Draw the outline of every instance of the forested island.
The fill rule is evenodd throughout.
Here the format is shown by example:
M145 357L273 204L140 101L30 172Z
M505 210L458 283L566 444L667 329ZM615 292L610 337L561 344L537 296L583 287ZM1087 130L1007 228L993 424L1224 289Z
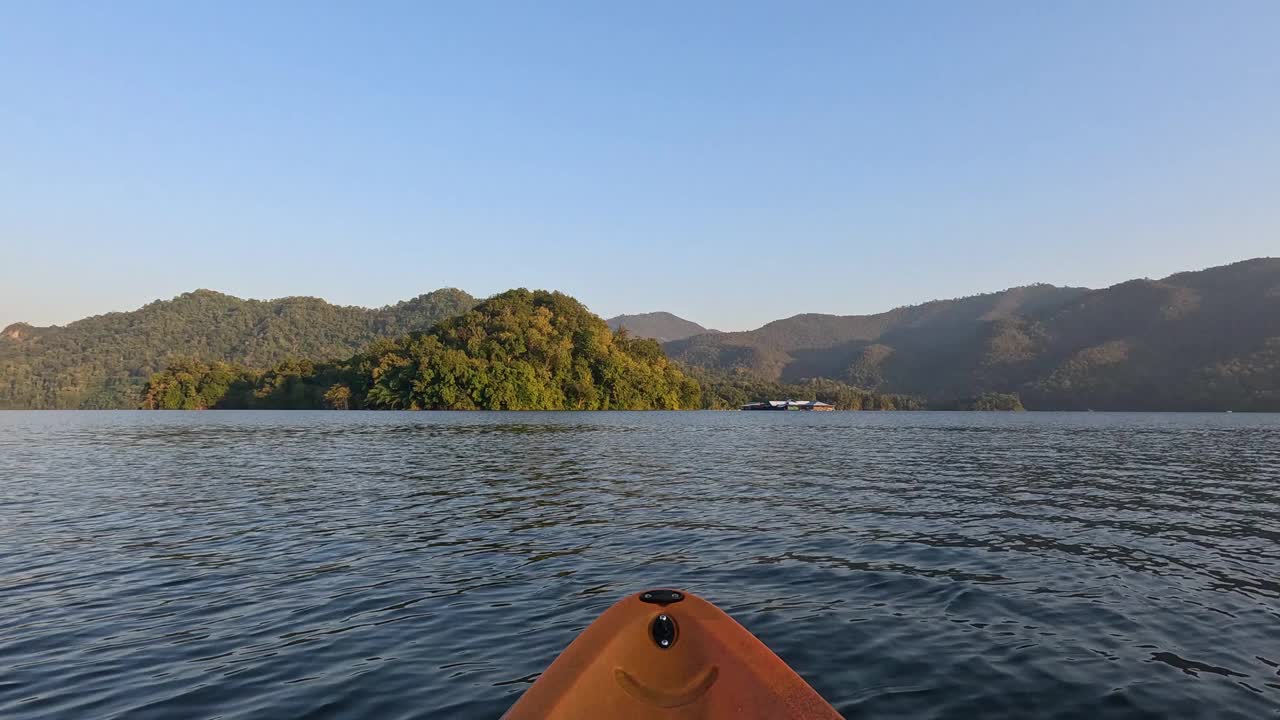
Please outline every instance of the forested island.
M518 290L502 293L425 331L374 341L364 351L342 360L325 362L289 359L262 370L225 362L183 358L150 378L140 406L149 409L340 409L451 410L615 410L737 408L750 397L812 394L843 409L923 409L923 402L905 396L873 394L833 381L816 381L800 386L705 374L699 379L688 375L665 356L657 340L633 337L623 328L617 332L573 298L557 292Z
M575 299L558 292L518 289L499 294L422 332L374 341L362 352L335 362L286 361L262 372L225 363L181 362L152 377L146 388L142 407L157 409L234 408L454 410L606 410L689 409L701 406L701 386L667 359L656 341L616 333Z

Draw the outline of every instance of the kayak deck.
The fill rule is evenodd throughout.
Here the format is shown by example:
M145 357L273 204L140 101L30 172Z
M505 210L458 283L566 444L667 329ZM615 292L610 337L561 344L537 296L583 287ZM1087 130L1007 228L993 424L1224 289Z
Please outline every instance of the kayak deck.
M624 597L585 629L503 716L504 720L529 720L535 718L658 718L715 720L719 718L825 719L841 717L829 704L773 652L728 615L704 599L678 590L658 589Z

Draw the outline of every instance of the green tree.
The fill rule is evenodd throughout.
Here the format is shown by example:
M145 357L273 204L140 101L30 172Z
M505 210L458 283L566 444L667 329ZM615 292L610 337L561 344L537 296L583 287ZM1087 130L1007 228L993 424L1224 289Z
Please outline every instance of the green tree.
M339 384L333 384L325 393L323 397L325 407L335 410L346 410L350 409L351 391L347 386Z

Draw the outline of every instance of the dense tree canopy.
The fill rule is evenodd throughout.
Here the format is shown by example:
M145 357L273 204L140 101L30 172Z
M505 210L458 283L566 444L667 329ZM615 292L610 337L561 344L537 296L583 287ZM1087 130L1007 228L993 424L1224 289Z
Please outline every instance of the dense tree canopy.
M416 333L394 341L375 343L368 353L353 360L353 395L363 396L364 407L402 409L677 409L697 406L700 387L667 360L656 341L631 338L624 333L613 334L605 323L574 299L560 293L519 289L493 297L470 311L444 321L426 333Z
M193 358L255 368L270 367L291 358L325 359L349 356L375 339L428 328L440 320L471 308L476 301L461 290L447 289L379 309L337 306L314 298L297 297L268 301L245 300L201 289L170 300L153 302L137 311L94 316L62 327L36 328L19 323L0 332L0 408L135 408L140 390L153 373Z
M921 398L905 395L873 392L834 380L818 378L792 383L785 383L761 379L745 371L721 372L696 370L686 370L701 383L703 390L703 407L710 409L736 409L748 403L766 400L799 399L807 400L814 399L831 404L838 410L926 410L926 404Z
M144 408L157 408L190 410L214 408L220 404L248 405L252 389L258 380L258 374L244 367L218 361L208 363L192 358L182 358L173 362L163 371L152 376L146 387L142 404Z
M339 362L286 361L260 373L215 363L205 364L184 360L152 378L142 406L154 408L202 407L545 410L574 409L683 409L701 405L700 385L668 361L657 342L610 331L606 323L575 300L560 293L519 289L500 294L423 332L372 342L364 352Z
M1020 398L1016 394L996 393L986 393L970 398L963 398L947 403L938 404L934 409L947 410L986 411L1021 411L1025 410Z

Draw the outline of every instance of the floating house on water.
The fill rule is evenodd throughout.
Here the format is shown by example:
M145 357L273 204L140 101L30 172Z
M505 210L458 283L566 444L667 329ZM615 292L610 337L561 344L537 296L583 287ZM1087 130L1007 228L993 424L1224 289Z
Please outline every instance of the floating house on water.
M767 410L782 411L791 410L814 411L834 411L834 405L814 400L808 401L782 400L782 401L773 400L769 401L751 403L741 406L742 410Z

